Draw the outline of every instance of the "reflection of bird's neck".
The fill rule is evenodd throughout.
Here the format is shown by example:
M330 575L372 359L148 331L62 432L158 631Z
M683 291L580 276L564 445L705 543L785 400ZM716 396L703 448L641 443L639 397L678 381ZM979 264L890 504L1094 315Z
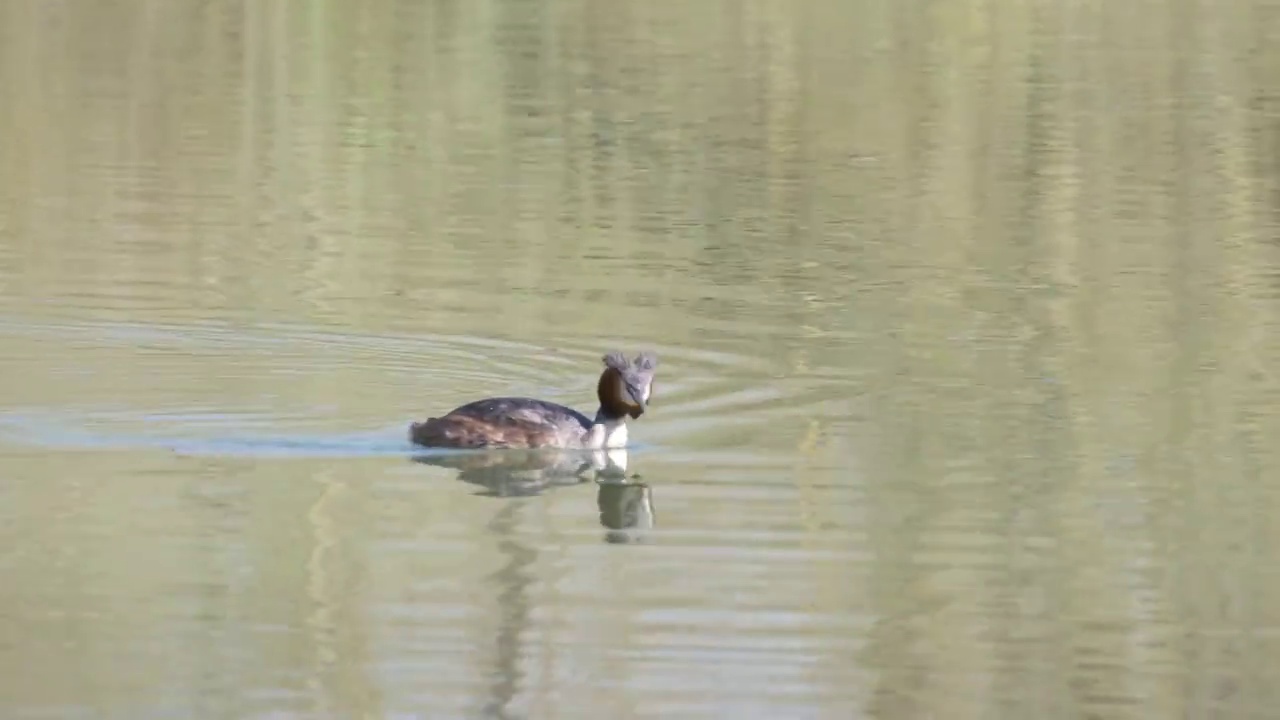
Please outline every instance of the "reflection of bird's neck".
M609 450L597 450L591 453L591 461L593 470L600 476L624 479L628 462L628 455L625 449L611 449Z
M628 434L625 416L618 417L611 414L602 406L597 413L588 433L586 445L591 449L613 449L624 448L627 444Z
M617 532L652 529L655 523L655 514L649 487L643 483L617 482L598 482L597 501L602 526L612 531L606 535L607 542L635 542L639 537L626 532Z

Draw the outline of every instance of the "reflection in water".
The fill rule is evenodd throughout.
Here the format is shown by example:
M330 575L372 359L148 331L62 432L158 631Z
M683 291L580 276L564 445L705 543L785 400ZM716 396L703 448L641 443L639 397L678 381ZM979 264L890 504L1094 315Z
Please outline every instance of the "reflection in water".
M653 512L650 487L627 476L628 454L625 449L594 451L544 450L461 452L416 455L413 462L458 470L458 479L485 487L480 496L515 497L536 495L551 487L581 484L594 478L598 488L597 497L601 525L608 529L605 541L619 545L638 541L637 531L653 527ZM505 562L488 577L498 603L489 681L483 716L501 718L514 716L509 708L519 693L525 677L520 661L530 654L523 639L532 630L530 589L537 581L538 550L520 537L521 513L527 505L512 502L504 504L487 525Z
M628 455L625 449L587 451L552 448L523 450L451 451L420 453L413 456L413 462L458 470L458 479L485 488L481 495L500 497L537 495L547 489L559 486L575 485L598 478L620 478L626 475Z
M485 488L477 495L493 497L521 497L537 495L550 488L578 485L593 480L597 483L597 504L601 525L607 529L606 540L611 543L630 543L640 538L636 531L650 530L655 524L651 489L647 484L633 480L639 476L627 474L629 458L625 449L587 451L555 449L526 450L456 451L417 454L412 458L414 462L457 470L459 480Z
M526 654L522 641L530 626L530 588L536 581L535 567L538 556L537 551L519 540L518 530L522 505L508 502L494 517L487 527L497 540L497 546L505 561L489 578L498 601L498 616L491 663L492 678L488 688L484 716L502 719L512 716L508 708L519 691L523 675L521 660Z
M597 504L599 511L601 525L610 530L606 535L607 542L622 544L638 540L640 535L637 531L650 530L654 524L654 515L651 489L646 483L612 479L598 480Z
M1276 245L1280 51L1272 2L1055 3L815 2L619 3L0 3L0 667L0 717L474 717L483 709L523 717L1267 717L1276 703L1280 583L1268 569L1280 539L1280 443L1280 302ZM645 485L609 479L593 458L430 458L492 496L523 496L595 480L598 514L583 489L496 502L459 483L424 482L390 420L493 390L572 404L601 344L652 343L675 370L639 433L669 451L645 457L645 477L665 493L660 546L606 546L654 522Z

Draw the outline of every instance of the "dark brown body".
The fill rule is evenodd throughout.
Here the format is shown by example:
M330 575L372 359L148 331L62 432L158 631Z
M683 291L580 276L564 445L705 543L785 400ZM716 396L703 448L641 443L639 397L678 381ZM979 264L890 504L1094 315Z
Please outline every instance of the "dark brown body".
M580 447L591 425L587 417L563 405L527 398L491 398L463 405L444 416L412 424L410 430L410 441L423 446L471 449L476 448L513 448Z

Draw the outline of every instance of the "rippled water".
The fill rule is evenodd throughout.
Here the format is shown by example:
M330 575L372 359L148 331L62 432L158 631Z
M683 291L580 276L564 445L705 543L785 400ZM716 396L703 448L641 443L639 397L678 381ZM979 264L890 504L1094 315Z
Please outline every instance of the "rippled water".
M668 3L11 3L0 9L0 547L0 716L7 718L453 718L457 717L1034 718L1269 717L1277 702L1277 548L1280 331L1278 19L1265 3L1042 4L753 2L732 6ZM422 455L405 442L408 423L484 395L531 394L589 410L602 352L653 349L661 359L651 411L634 424L627 452L593 459L592 472L549 476L543 457Z

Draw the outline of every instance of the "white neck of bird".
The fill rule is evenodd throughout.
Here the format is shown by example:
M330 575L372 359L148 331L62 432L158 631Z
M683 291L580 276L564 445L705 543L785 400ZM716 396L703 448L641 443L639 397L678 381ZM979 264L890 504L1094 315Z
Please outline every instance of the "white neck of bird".
M587 446L591 449L614 449L627 447L628 433L625 418L607 419L597 415L589 431Z
M625 481L628 462L628 454L626 450L621 448L613 449L597 449L592 451L592 467L599 477L619 478Z

